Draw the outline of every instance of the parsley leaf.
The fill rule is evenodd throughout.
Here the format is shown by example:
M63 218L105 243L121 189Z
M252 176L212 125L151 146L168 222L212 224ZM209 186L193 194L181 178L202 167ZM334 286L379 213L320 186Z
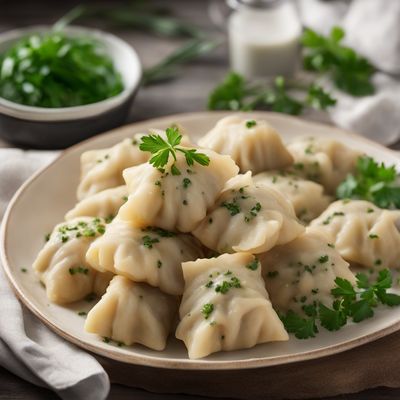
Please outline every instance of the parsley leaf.
M374 93L374 87L371 81L372 75L376 70L368 60L357 53L352 48L344 46L341 43L345 35L343 29L339 27L333 27L329 36L323 36L308 28L305 29L302 38L302 42L304 50L303 63L305 69L311 71L328 74L337 88L354 96L362 96L369 95Z
M302 339L312 337L318 332L316 322L319 322L322 327L330 331L335 331L340 329L346 325L348 318L352 318L353 322L358 323L374 316L374 309L380 304L384 304L391 307L400 305L400 295L386 292L392 287L392 276L389 269L379 271L376 282L371 283L367 275L362 273L356 274L356 287L353 287L350 281L339 277L335 279L335 287L330 291L335 298L330 308L324 304L315 302L313 304L303 305L302 309L307 318L290 311L286 315L280 316L288 332L294 333L297 338Z
M336 194L338 198L343 199L347 198L362 199L372 202L381 208L400 208L400 186L398 183L398 177L395 166L387 166L383 163L378 163L372 158L367 156L363 156L358 158L356 166L356 170L354 174L349 174L345 180L338 186Z
M291 310L289 310L286 315L281 315L280 317L284 325L287 332L294 334L296 338L301 339L305 339L315 337L315 334L318 333L318 329L315 323L315 318L313 317L307 318L303 318Z
M206 154L198 153L196 149L187 149L182 147L178 147L181 141L182 137L177 127L171 127L166 129L167 140L164 140L160 135L152 134L142 136L140 145L139 146L140 150L153 154L149 161L155 168L162 169L168 162L170 153L175 161L177 160L176 152L178 151L184 154L187 163L190 167L196 162L203 166L208 166L210 162L209 158ZM172 164L171 168L171 172L174 176L182 174L175 164Z

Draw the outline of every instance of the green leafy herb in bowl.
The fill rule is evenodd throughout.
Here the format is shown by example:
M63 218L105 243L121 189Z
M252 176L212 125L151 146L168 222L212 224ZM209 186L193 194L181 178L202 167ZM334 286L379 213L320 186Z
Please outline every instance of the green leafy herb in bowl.
M87 138L95 134L109 130L125 122L131 109L131 105L140 84L142 73L140 61L135 51L130 45L114 35L96 29L73 26L63 26L61 30L51 26L34 26L0 33L0 127L0 138L21 146L46 149L64 148Z
M103 44L98 40L85 36L70 37L61 32L51 31L46 33L30 35L19 40L10 48L0 55L0 96L8 100L16 103L38 107L55 108L78 106L98 102L114 96L122 92L124 86L120 74L116 71L111 57L107 54Z

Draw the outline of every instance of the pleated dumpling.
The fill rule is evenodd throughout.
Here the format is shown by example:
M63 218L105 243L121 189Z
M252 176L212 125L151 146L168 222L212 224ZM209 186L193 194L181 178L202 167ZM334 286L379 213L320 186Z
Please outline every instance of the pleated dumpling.
M122 171L126 168L146 162L149 157L147 153L142 152L139 148L139 139L126 138L122 142L118 143L111 148L87 151L81 155L81 180L77 192L77 198L80 200L106 189L112 188L123 185L124 181L122 175Z
M309 223L313 219L319 216L329 205L332 202L333 198L324 194L324 189L322 185L312 181L303 179L289 172L281 171L269 171L258 174L253 177L254 182L260 186L265 185L276 189L286 195L293 205L295 211L298 218L305 223Z
M77 301L82 299L87 295L93 292L98 292L97 288L102 286L96 279L98 273L88 265L85 258L87 249L92 241L98 236L104 233L105 227L104 221L98 218L82 217L57 225L51 234L49 239L43 248L39 253L33 264L33 268L46 287L47 296L50 301L61 304ZM111 279L112 274L108 273L100 278L100 280Z
M264 252L278 244L283 244L294 239L304 231L304 227L297 220L292 204L283 194L269 187L263 186L256 186L251 177L251 173L249 172L244 175L239 175L227 182L221 194L202 222L193 232L194 236L198 238L205 246L220 253L229 253L243 251L255 254Z
M126 185L122 185L111 189L107 189L85 198L76 204L75 207L68 212L65 217L66 220L82 216L86 216L101 217L109 220L115 217L120 207L124 204L127 199L128 191Z
M166 345L166 341L172 327L177 309L177 299L164 293L158 289L142 283L135 283L121 276L115 276L101 299L88 313L85 324L85 330L126 345L138 343L155 350L163 350Z
M254 174L265 170L285 168L289 166L293 163L293 158L283 143L278 133L265 120L256 120L243 118L237 115L233 115L224 118L218 121L215 127L199 140L199 146L209 148L219 153L223 154L230 155L239 167L241 172L246 172L251 170Z
M381 209L369 202L361 200L338 200L330 205L319 217L311 222L310 226L328 235L338 251L345 260L353 264L376 269L389 268L400 268L400 210L387 210Z
M181 264L185 261L194 260L203 255L197 240L189 235L170 232L159 228L136 228L130 223L116 218L107 227L105 234L94 241L90 246L87 252L86 259L89 265L99 271L109 271L126 277L137 282L145 282L153 286L158 287L166 293L177 295L182 294L184 285Z
M249 253L223 254L217 258L203 259L182 264L185 283L185 289L179 312L180 316L180 322L176 331L176 337L185 342L190 358L202 358L214 352L248 348L260 343L288 340L288 335L272 306L261 275L261 268L258 261Z
M137 133L131 138L127 138L120 142L110 148L87 151L81 155L81 180L77 192L77 198L80 200L99 192L107 189L123 185L124 181L122 174L124 169L147 162L149 158L149 153L144 152L139 149L139 145L142 137L147 135L143 133ZM165 131L154 129L149 133L155 133L165 138ZM182 144L189 146L190 142L187 136L182 136Z
M292 168L296 174L305 178L322 184L328 194L334 194L338 185L345 179L348 174L354 172L358 157L362 155L359 151L350 148L335 140L319 137L300 137L288 144L288 148L294 158L295 162Z
M291 310L297 313L302 313L305 306L313 305L319 302L331 308L334 298L330 290L335 287L335 278L340 277L346 279L355 284L355 277L349 268L349 264L341 257L339 253L324 235L307 228L306 232L289 243L275 247L268 252L258 256L262 265L263 275L270 298L275 309L284 313Z
M183 154L177 152L177 161L173 161L172 156L162 172L148 163L127 169L123 173L129 192L128 200L121 208L118 215L121 219L128 221L139 227L156 226L169 230L177 230L183 232L191 232L205 216L208 210L214 203L226 181L238 173L238 168L230 157L221 155L209 150L200 150L210 158L209 166L204 166L197 163L189 167ZM170 168L173 164L181 171L180 175L173 175Z

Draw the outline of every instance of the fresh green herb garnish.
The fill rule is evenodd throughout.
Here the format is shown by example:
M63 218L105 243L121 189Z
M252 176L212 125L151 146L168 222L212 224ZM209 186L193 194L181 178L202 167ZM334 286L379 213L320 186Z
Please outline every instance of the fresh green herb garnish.
M251 128L257 125L257 122L254 120L250 120L246 121L246 126L247 128Z
M259 263L258 259L254 259L253 261L246 265L246 269L247 268L251 270L254 271L258 269Z
M188 178L184 178L183 181L183 186L186 190L192 183L191 180Z
M400 186L398 183L398 176L394 165L386 167L384 163L377 163L373 158L366 156L361 156L357 161L356 170L355 174L349 174L345 180L338 186L336 194L338 198L343 199L349 198L366 200L371 202L381 208L400 208ZM373 212L373 209L368 209L367 213Z
M51 234L52 233L47 233L45 236L45 242L48 242L50 240Z
M240 281L237 277L233 276L232 275L229 281L225 280L220 284L218 284L215 288L215 292L223 294L226 294L230 289L235 288L240 288L242 287ZM231 273L229 274L226 273L225 275L231 275Z
M87 312L83 311L79 311L78 314L80 316L86 316L87 314Z
M341 43L345 35L344 29L338 27L333 27L329 36L323 36L308 28L305 29L302 38L303 49L305 49L303 62L305 70L326 74L330 77L337 88L354 96L362 96L369 95L374 93L374 87L371 81L375 68L370 64L368 60L355 52L352 48L344 46Z
M53 30L45 34L35 34L22 39L0 55L0 96L15 103L39 107L51 108L76 106L94 103L114 96L120 93L124 89L121 77L114 67L113 62L102 43L90 37L69 37L61 32Z
M25 268L21 268L21 272L26 273L27 271L27 269Z
M226 208L229 212L231 216L233 216L240 213L241 211L240 205L234 200L231 202L223 202L220 206Z
M268 109L273 111L297 115L302 113L305 107L309 107L321 109L325 109L337 102L331 96L320 87L314 84L302 87L300 84L290 84L282 77L277 77L272 84L252 83L246 81L244 77L236 73L231 72L226 76L225 80L212 91L208 100L208 108L212 110L240 110L247 111L257 109ZM306 93L306 95L301 101L288 93L291 88L298 90L303 89Z
M213 311L214 311L214 305L211 303L208 303L204 304L201 310L202 313L205 319L208 319Z
M60 240L64 243L73 238L78 238L82 237L86 238L95 237L101 235L105 233L105 221L99 218L95 218L88 222L83 221L79 221L75 224L71 224L67 223L59 227L57 232L59 240Z
M89 273L89 269L81 266L73 268L69 268L69 271L70 275L74 275L79 273L82 274L87 275Z
M245 222L249 222L257 216L262 207L260 203L258 201L251 209L249 212L249 215L244 216Z
M308 318L304 318L290 310L286 315L281 315L281 318L288 332L294 333L297 338L302 339L314 337L318 330L316 323L318 320L322 327L330 331L336 331L343 327L347 322L349 318L357 323L374 316L374 309L379 304L384 304L391 307L400 305L400 295L387 292L392 286L392 277L390 271L386 269L379 272L375 283L370 283L368 276L364 274L360 273L356 275L356 288L348 280L338 277L335 280L335 287L330 291L335 298L330 308L321 303L317 303L303 306L303 310Z
M142 228L142 232L151 232L156 234L161 237L172 237L176 236L176 233L166 230L161 228L149 226L143 229Z
M141 139L140 150L153 154L149 161L155 168L161 169L168 163L169 155L171 155L176 162L177 158L176 152L183 152L188 166L192 166L195 162L203 166L208 166L210 162L209 158L206 154L200 153L195 149L187 149L182 147L178 147L181 141L182 137L177 127L171 127L166 129L167 140L165 140L159 135L152 134L143 136ZM171 171L173 175L181 175L179 170L174 163L171 167Z
M143 244L146 248L151 249L153 248L153 244L158 243L161 241L157 238L153 238L148 235L146 235L142 237L142 240Z

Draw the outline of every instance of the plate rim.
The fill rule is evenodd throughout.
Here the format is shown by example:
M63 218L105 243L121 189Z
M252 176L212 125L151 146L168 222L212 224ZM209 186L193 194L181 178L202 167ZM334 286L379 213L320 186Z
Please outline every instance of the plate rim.
M187 369L194 370L231 370L269 367L311 360L334 355L374 341L391 334L400 329L400 319L377 331L304 353L289 355L281 355L265 358L251 358L239 360L219 360L185 359L171 359L134 353L129 355L105 349L84 341L69 333L46 317L31 301L28 296L19 285L12 272L7 253L7 229L14 206L19 198L36 179L61 159L84 144L94 141L101 137L114 135L124 129L129 130L145 123L152 124L161 124L172 119L182 120L194 118L205 118L211 114L218 117L242 113L225 111L202 111L175 114L136 121L92 137L78 143L64 150L51 162L37 171L20 186L11 199L5 211L1 225L0 238L0 258L4 272L12 290L20 301L49 328L64 339L87 351L124 363L159 368L181 370ZM397 152L369 139L343 128L279 113L263 111L258 111L254 113L265 115L266 120L271 116L275 119L289 120L300 124L319 126L357 137L358 140L379 148L382 152L399 157Z

